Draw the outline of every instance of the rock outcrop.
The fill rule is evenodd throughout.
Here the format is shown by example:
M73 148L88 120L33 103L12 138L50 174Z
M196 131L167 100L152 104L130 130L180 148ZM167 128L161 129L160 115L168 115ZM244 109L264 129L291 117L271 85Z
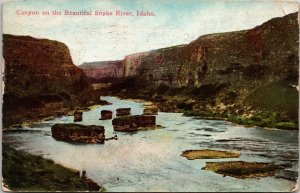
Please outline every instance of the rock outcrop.
M281 17L272 19L252 29L232 32L204 35L189 44L149 51L144 54L133 54L123 60L125 81L117 83L110 88L112 93L124 97L144 98L149 100L153 100L159 103L160 110L164 111L185 112L190 115L205 114L204 117L239 116L234 122L246 124L264 126L292 129L298 128L298 93L299 36L298 13L294 13ZM252 120L245 122L244 118L251 118Z
M149 107L145 107L144 111L143 109L143 114L146 115L157 115L158 113L158 108L155 106L151 106Z
M240 157L240 153L239 152L227 151L217 150L203 149L201 150L187 150L182 153L181 156L185 157L189 160L202 159L217 159L232 158L236 158Z
M81 122L83 118L83 112L81 111L75 111L74 114L74 122Z
M125 116L130 115L131 111L131 108L118 108L120 109L116 109L116 116Z
M105 120L112 119L112 116L113 112L108 110L102 110L101 112L101 116L100 120Z
M124 61L124 66L125 72L131 72L129 73L125 73L126 76L130 76L134 75L141 78L145 81L147 81L157 85L161 84L176 85L178 81L178 76L180 75L178 71L180 67L183 63L183 52L186 45L178 45L180 46L175 46L151 51L151 52L146 55L142 55L139 59L140 65L136 66L135 73L133 72L134 68L132 70L130 64L129 59Z
M206 162L206 166L201 169L205 170L209 170L219 174L221 174L225 176L229 176L241 179L252 178L263 177L274 176L281 168L280 166L272 164L273 163L254 162L236 161L230 161L226 162Z
M137 70L141 65L142 59L147 56L152 54L152 52L150 51L146 52L144 52L136 53L128 55L124 58L122 62L124 67L124 77L136 76L138 73L137 74Z
M52 135L54 139L70 142L74 142L93 143L104 143L105 137L105 130L103 126L89 125L83 125L75 124L69 123L71 124L56 124L51 127Z
M114 118L112 122L113 126L115 131L121 131L130 132L142 130L146 130L155 128L156 124L156 117L154 116L135 115L134 115L132 116L126 116Z
M124 76L124 69L123 64L121 60L118 60L114 61L110 61L90 62L86 62L77 67L82 68L84 72L89 79L93 82L97 82L101 81L110 80L121 78Z
M3 55L5 62L4 83L5 83L3 111L3 119L4 127L30 120L38 120L49 116L58 115L62 115L76 107L88 105L99 99L99 98L92 88L87 78L81 69L78 68L73 64L68 47L63 43L56 41L44 39L38 39L27 36L17 36L3 34Z

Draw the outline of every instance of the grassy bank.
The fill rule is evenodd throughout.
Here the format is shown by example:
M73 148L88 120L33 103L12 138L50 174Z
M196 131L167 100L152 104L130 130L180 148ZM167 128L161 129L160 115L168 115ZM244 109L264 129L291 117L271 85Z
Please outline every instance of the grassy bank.
M15 150L7 145L3 144L3 163L2 167L4 183L8 186L10 190L15 191L98 191L102 188L90 179L86 177L80 177L80 173L79 171L64 167L61 165L55 163L51 160L42 158L41 156L37 156L33 155L20 151Z
M298 122L296 121L291 121L293 120L287 121L283 120L277 115L279 114L274 112L272 113L266 112L255 115L248 118L241 115L220 114L206 112L198 111L184 111L184 115L186 116L190 116L197 117L205 119L219 119L226 120L230 122L242 125L249 126L254 126L265 127L282 129L291 130L297 130L298 128Z
M192 116L207 119L220 119L247 126L255 126L294 130L298 129L298 100L299 94L297 90L291 86L292 81L288 80L275 81L271 83L242 91L241 89L230 86L230 84L205 84L198 87L192 87L184 86L178 87L162 84L158 85L150 84L144 81L139 81L134 78L126 78L126 79L115 82L111 86L101 90L102 94L118 96L122 98L141 99L152 101L162 112L180 112L187 116Z

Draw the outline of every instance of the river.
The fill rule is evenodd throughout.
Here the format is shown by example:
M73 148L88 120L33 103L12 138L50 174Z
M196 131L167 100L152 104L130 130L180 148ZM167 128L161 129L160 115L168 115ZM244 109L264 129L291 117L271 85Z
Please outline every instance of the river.
M237 160L280 163L292 165L290 170L298 171L298 131L293 131L265 128L239 126L225 121L215 120L205 120L182 116L182 113L169 113L159 112L157 116L157 123L165 127L161 129L128 133L117 132L118 140L110 140L102 144L73 144L54 140L51 135L51 126L56 123L73 123L73 116L64 116L40 123L23 126L23 132L3 132L3 141L19 149L51 159L65 166L80 170L86 170L89 177L110 191L197 191L250 192L261 191L267 192L274 191L289 191L294 184L294 182L281 178L269 177L249 179L238 179L231 177L224 177L219 174L201 169L207 161L222 161ZM143 114L144 103L127 100L121 100L115 97L102 97L102 99L109 101L112 105L94 107L92 110L83 113L83 124L87 125L92 124L105 126L107 138L114 136L111 120L99 120L101 110L113 110L115 115L115 109L123 107L132 107L132 114ZM189 160L181 156L182 151L191 149L216 149L237 151L241 153L241 158L219 159Z

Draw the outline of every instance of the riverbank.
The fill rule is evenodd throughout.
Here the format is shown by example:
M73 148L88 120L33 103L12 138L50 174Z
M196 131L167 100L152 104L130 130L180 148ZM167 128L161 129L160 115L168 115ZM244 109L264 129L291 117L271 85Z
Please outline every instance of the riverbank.
M37 156L33 155L20 151L18 151L3 143L3 164L2 168L3 174L3 182L7 185L10 190L15 191L88 191L97 192L100 190L104 190L104 188L100 186L92 180L84 176L80 176L80 171L74 170L55 163L51 160L42 158L41 156Z
M52 119L54 119L61 116L66 116L66 115L70 116L74 114L74 112L79 110L82 111L87 111L91 110L96 107L94 106L101 105L110 105L110 103L104 100L99 100L96 102L92 102L84 106L79 106L72 108L56 108L55 110L51 109L40 109L35 112L31 111L22 111L18 112L16 116L10 115L14 117L15 117L13 122L9 124L3 125L3 131L8 131L15 130L19 128L23 125L29 125L35 123L46 121Z
M263 95L262 92L246 96L238 96L233 92L224 94L224 87L216 85L205 85L198 88L194 87L174 87L162 84L160 85L150 85L143 82L139 82L133 78L126 79L117 81L109 85L112 85L98 90L104 95L113 95L125 99L133 99L149 101L158 106L161 112L179 112L187 116L197 117L203 119L225 120L234 123L246 126L254 126L274 128L290 130L298 130L298 92L285 82L277 82L265 88L269 90L267 95Z
M181 105L182 106L190 104L184 104L180 102L176 102L176 96L174 101L169 98L171 105L165 105L165 103L160 100L155 100L149 101L149 99L143 98L128 98L125 96L117 96L123 99L131 100L133 101L146 103L144 104L151 106L151 105L158 106L161 110L163 112L183 113L184 116L191 117L197 117L198 119L213 120L222 120L231 122L240 125L248 127L256 126L260 127L275 128L287 130L298 130L298 125L296 121L282 121L278 118L276 113L272 113L268 112L262 113L256 116L247 117L240 115L236 115L223 113L205 112L201 110L186 110L182 108L177 107ZM188 98L184 100L189 100Z

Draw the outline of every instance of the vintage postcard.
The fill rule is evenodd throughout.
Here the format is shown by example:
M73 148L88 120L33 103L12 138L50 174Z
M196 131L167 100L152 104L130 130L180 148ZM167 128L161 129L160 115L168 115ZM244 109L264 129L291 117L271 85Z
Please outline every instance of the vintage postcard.
M7 191L57 191L158 192L298 192L298 178L299 124L298 120L299 94L299 4L295 1L241 1L217 0L213 1L193 0L3 0L3 60L2 151L2 190Z

